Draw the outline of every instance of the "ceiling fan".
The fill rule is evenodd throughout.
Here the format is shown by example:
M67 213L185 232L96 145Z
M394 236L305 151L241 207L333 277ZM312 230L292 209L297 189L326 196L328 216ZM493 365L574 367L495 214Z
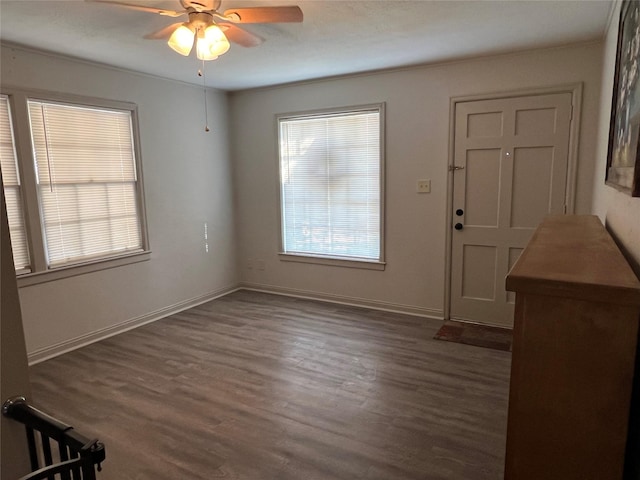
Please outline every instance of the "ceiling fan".
M253 47L262 43L264 39L239 27L238 24L303 22L303 11L297 6L272 6L229 9L222 12L218 11L223 0L179 0L182 9L177 11L163 9L108 0L91 0L96 2L163 15L171 17L188 16L188 21L175 23L144 36L148 39L168 39L168 44L173 50L182 55L188 56L192 50L195 38L197 58L201 60L213 60L227 52L230 47L229 41L233 42L245 47Z

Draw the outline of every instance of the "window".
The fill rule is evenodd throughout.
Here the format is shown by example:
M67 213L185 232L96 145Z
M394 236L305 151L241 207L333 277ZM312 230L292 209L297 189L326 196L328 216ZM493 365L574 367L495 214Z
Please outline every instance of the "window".
M278 116L279 134L282 255L283 260L306 261L379 269L383 264L383 137L383 104L315 113Z
M11 92L0 97L0 113L1 167L17 275L67 272L54 278L145 259L133 257L142 253L148 253L138 156L135 141L135 106L126 103L94 100L72 101L30 97L28 92ZM30 283L49 280L35 280Z

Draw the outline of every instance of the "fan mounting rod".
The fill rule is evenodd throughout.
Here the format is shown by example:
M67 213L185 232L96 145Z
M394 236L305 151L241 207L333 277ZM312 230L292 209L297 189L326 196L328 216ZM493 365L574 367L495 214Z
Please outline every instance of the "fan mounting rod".
M189 22L196 30L200 30L205 28L210 25L214 24L213 20L213 16L209 13L205 12L189 12Z

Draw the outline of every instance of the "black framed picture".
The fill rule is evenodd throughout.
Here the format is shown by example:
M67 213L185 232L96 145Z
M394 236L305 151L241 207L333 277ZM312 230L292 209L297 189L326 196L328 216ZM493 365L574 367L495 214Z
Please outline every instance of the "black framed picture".
M640 161L639 157L640 121L640 1L624 0L621 7L615 70L607 164L606 183L633 196L640 196Z

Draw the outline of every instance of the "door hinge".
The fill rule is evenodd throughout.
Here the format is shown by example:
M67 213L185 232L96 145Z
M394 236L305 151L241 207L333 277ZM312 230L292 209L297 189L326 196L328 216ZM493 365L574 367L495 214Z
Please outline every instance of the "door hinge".
M462 166L449 165L448 170L451 171L463 170L466 167Z
M570 107L570 120L574 119L573 118L574 107L572 104Z

